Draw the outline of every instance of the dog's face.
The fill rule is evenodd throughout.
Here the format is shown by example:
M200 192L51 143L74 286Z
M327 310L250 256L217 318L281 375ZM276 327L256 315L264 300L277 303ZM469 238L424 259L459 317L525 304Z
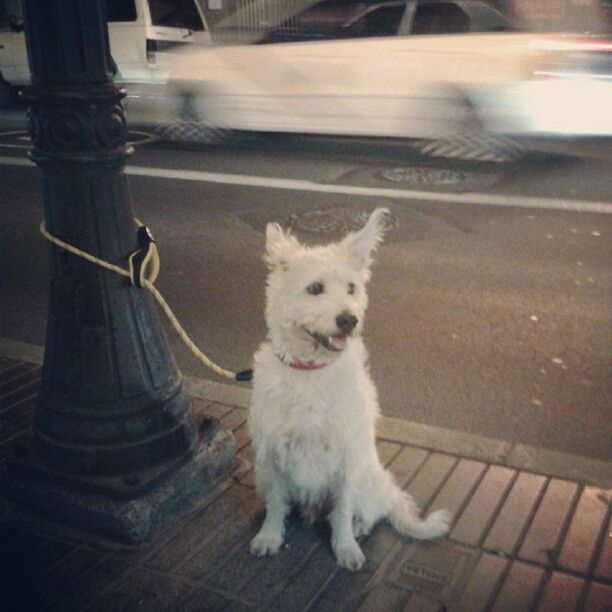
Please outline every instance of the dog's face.
M308 361L331 362L345 349L351 337L360 333L367 305L366 285L370 275L371 254L382 239L388 209L375 209L364 227L360 231L349 234L342 241L322 247L305 247L276 224L269 224L266 233L266 260L270 269L268 280L266 316L270 335L275 348L281 357Z

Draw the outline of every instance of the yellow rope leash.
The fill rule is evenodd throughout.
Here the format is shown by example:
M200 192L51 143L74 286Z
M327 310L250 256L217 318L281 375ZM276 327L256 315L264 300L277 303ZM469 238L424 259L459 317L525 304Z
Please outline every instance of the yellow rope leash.
M149 241L149 247L139 267L135 265L135 256L139 253L140 249L129 257L130 270L126 270L120 267L98 258L67 243L49 233L44 222L40 224L39 228L42 235L52 243L61 248L94 264L128 278L134 285L146 288L153 296L166 315L176 332L198 360L214 372L224 377L234 380L250 380L252 374L250 370L235 373L220 367L204 354L195 344L184 329L163 297L153 284L157 277L160 268L159 255L153 239L146 226L136 219L136 223L140 230L146 231Z

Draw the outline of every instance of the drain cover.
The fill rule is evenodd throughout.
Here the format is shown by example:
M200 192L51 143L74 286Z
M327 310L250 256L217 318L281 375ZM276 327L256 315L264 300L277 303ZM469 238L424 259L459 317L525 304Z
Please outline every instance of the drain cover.
M288 225L292 230L315 234L343 234L361 229L367 221L372 211L370 210L355 209L343 207L333 207L335 208L318 209L292 215L289 219ZM390 229L397 227L397 220L392 214L387 222Z
M448 542L439 542L435 544L414 543L403 547L389 568L384 580L406 590L418 592L443 602L449 602L456 601L457 596L471 570L476 559L476 551L471 550Z
M489 187L500 178L500 174L496 173L474 172L451 169L422 166L411 166L384 169L379 172L382 179L395 183L404 184L419 188L435 188L455 191L460 190Z

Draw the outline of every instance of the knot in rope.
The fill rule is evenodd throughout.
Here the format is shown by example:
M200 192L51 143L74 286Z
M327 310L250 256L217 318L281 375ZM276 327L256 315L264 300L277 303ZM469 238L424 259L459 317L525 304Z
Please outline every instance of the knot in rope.
M133 286L147 289L153 296L166 315L174 329L197 359L214 372L224 377L237 381L251 381L254 373L249 368L236 373L225 369L218 365L209 358L198 348L184 329L163 297L154 285L160 270L160 259L155 240L149 229L137 219L134 220L137 226L137 250L128 257L128 270L94 256L60 239L48 232L45 223L41 222L39 229L42 235L49 241L58 247L103 268L127 278Z

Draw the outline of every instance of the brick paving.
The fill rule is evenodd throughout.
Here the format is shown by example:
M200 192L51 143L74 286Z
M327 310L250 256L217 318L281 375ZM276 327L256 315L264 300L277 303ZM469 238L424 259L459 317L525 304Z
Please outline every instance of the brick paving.
M448 452L424 442L411 444L393 431L409 431L410 425L395 428L383 423L377 445L380 457L425 512L445 506L454 518L450 536L436 543L417 543L401 538L383 523L361 544L368 561L359 573L338 569L331 551L327 524L306 527L294 516L289 520L286 544L276 557L261 559L251 557L247 548L263 517L263 505L255 493L251 450L245 423L248 392L240 388L205 386L195 401L196 409L234 432L239 448L237 465L233 473L210 491L178 521L147 546L136 550L117 550L49 525L0 499L0 608L7 610L109 611L128 610L167 611L315 610L408 611L477 610L512 611L612 610L612 547L610 508L611 490L586 481L505 465L482 458L482 444L474 453ZM27 439L38 391L41 366L0 357L0 467Z

